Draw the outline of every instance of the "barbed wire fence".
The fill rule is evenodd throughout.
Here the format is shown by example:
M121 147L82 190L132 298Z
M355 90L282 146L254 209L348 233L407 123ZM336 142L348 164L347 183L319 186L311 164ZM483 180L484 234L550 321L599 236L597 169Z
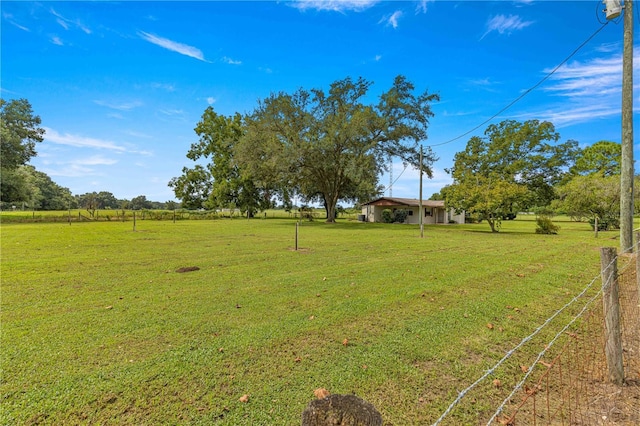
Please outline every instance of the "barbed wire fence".
M640 281L637 276L639 261L636 255L623 254L606 257L602 248L602 273L596 277L577 295L545 321L530 335L526 337L468 387L460 392L433 425L475 424L502 425L640 425ZM616 356L610 355L612 342L617 340L622 351ZM616 313L604 302L613 298L618 300ZM620 323L612 328L604 318L619 317Z

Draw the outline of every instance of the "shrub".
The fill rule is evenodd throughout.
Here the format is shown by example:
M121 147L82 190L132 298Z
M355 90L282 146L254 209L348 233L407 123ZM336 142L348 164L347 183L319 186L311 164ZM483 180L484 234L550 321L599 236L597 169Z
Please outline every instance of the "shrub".
M382 212L382 219L384 223L393 223L394 221L394 216L393 212L389 209L384 209Z
M396 210L394 213L394 222L400 223L404 223L409 213L407 210Z
M536 220L536 227L535 234L557 234L560 228L559 226L555 225L552 221L551 216L547 215L540 215Z

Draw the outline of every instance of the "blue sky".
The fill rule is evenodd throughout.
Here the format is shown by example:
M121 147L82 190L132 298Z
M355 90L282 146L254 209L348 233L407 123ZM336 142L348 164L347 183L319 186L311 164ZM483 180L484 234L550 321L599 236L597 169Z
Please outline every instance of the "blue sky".
M454 154L464 148L470 136L481 135L488 124L507 119L553 121L563 140L574 139L584 147L604 139L620 142L621 77L623 21L612 21L548 79L503 114L470 134L445 144L484 122L537 83L601 27L605 21L600 1L362 1L342 1L54 2L1 1L1 94L4 99L28 98L47 132L31 164L76 194L107 190L120 199L144 195L157 202L175 198L167 182L192 163L185 154L197 137L193 130L205 109L211 105L220 114L248 113L269 93L327 87L337 79L362 77L375 83L370 91L371 102L391 85L394 77L402 73L421 91L438 92L442 100L434 105L428 138L422 144L432 146L440 160L434 164L434 179L423 182L425 198L451 181L443 169L451 167ZM394 162L393 196L418 198L418 172ZM635 69L634 108L640 107L638 30L639 18L635 15ZM635 135L640 133L638 114L634 114ZM387 185L390 177L383 176L380 183Z

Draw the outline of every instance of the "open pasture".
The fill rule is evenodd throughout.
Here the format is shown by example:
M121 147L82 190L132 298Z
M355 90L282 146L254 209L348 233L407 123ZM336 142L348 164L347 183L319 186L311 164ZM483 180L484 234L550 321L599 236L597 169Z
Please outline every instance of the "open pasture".
M285 219L252 220L140 221L134 233L130 222L3 224L1 276L2 342L1 424L176 424L297 425L315 389L323 387L334 393L354 393L375 405L388 425L432 424L461 390L581 290L599 271L599 246L617 246L617 232L602 232L596 240L588 225L563 221L559 236L534 235L535 221L525 218L503 223L502 233L491 234L487 224L428 226L421 240L417 226L369 224L343 220L334 225L304 221L300 227L299 251L294 251L294 220ZM484 407L460 414L460 424L472 424ZM176 270L195 266L200 270L181 273ZM238 400L248 394L248 402Z

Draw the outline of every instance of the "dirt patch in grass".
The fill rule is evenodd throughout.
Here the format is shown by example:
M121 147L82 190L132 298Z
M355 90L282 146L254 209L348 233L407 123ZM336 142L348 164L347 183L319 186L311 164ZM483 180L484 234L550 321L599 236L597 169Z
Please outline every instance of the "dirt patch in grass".
M200 268L196 266L191 266L189 267L182 267L176 270L177 273L183 273L196 271L200 270Z

